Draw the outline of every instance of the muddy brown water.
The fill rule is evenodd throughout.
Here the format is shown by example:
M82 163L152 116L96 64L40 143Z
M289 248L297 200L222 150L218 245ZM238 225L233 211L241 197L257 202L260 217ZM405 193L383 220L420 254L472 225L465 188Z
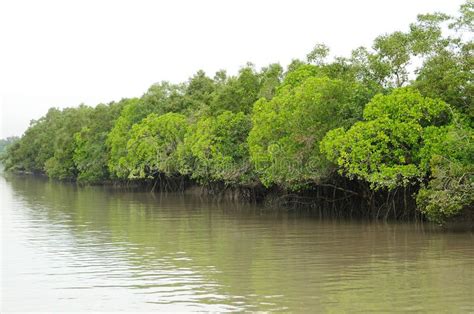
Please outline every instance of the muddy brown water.
M321 219L308 214L261 207L256 205L212 201L191 195L124 191L105 187L84 187L25 176L0 177L1 195L1 311L170 311L204 311L365 312L433 312L466 313L474 311L474 235L470 231L458 232L444 231L428 224L412 223L381 223L327 219Z

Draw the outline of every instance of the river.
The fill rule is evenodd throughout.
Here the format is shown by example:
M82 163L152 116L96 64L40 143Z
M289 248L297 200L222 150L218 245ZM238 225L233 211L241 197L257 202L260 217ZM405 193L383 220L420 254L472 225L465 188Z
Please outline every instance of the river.
M397 311L466 313L474 311L474 235L469 232L444 231L428 224L412 223L380 223L319 218L308 213L286 211L245 204L218 202L191 195L124 191L106 187L78 187L74 184L51 182L40 177L0 177L1 195L1 311L8 311L200 311L371 312Z

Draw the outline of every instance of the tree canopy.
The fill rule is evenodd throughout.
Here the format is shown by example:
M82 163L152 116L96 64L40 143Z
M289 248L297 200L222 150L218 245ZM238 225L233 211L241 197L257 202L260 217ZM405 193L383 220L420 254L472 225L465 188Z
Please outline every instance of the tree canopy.
M341 127L328 132L321 144L321 149L329 159L337 164L345 175L367 181L375 188L385 187L391 189L421 180L426 177L433 148L431 138L444 131L446 125L450 124L453 119L452 108L442 101L423 97L418 91L407 88L397 89L387 95L378 94L367 104L364 110L364 121L357 122L346 131Z
M277 94L272 100L261 99L255 103L252 117L253 127L248 138L251 159L255 166L260 179L266 186L273 184L281 185L291 189L297 189L306 183L317 182L328 175L331 167L319 150L319 142L329 130L341 126L349 126L356 121L361 118L363 105L368 99L368 94L364 87L354 82L346 82L323 77L311 76L311 68L302 67L287 76L291 82L284 82Z
M129 174L129 179L144 179L149 178L153 179L158 174L163 174L167 176L172 176L178 174L178 163L177 148L183 141L188 125L186 116L176 113L169 113L159 116L154 112L132 127L127 145L127 155L124 164Z
M295 59L285 68L275 63L259 68L249 62L233 75L221 69L211 76L200 70L184 82L176 84L164 81L153 85L140 97L90 107L82 104L77 107L64 109L52 108L41 118L32 122L21 138L0 143L0 158L6 170L46 174L52 178L91 183L134 180L142 183L177 177L210 186L254 187L297 193L330 185L337 191L350 191L337 184L368 187L371 193L396 194L398 190L411 191L418 210L433 221L441 222L466 211L473 211L473 98L474 65L472 36L474 15L474 1L466 0L456 17L441 13L420 14L406 30L383 34L375 38L371 47L356 47L349 56L332 56L328 46L318 42L308 54L306 61ZM350 194L370 198L365 191Z

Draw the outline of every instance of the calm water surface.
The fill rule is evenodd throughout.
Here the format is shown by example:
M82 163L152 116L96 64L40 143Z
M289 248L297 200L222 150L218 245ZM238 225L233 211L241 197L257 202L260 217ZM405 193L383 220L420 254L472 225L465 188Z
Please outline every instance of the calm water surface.
M395 311L448 312L474 312L474 235L468 232L443 232L427 225L350 222L320 219L306 215L264 209L253 206L205 201L197 197L174 194L161 195L144 192L125 192L103 187L79 187L27 177L0 178L1 196L1 311L215 311L368 312Z

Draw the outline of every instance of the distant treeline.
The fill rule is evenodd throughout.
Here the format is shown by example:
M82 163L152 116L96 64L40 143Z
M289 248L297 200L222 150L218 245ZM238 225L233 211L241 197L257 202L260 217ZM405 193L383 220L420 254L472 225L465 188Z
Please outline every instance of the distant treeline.
M43 173L52 178L74 180L87 183L111 181L157 181L185 178L206 186L278 189L288 193L297 193L323 186L332 186L337 193L361 194L366 201L368 210L373 210L373 196L381 191L387 195L387 204L399 190L415 199L418 210L432 221L441 222L466 210L472 212L474 195L473 162L474 151L473 142L473 35L474 1L468 0L455 18L441 13L420 15L407 32L399 31L377 37L371 49L361 47L353 50L350 57L339 57L328 60L329 48L319 43L308 55L306 61L294 60L286 69L276 63L258 70L248 63L234 77L221 70L210 78L201 70L183 84L159 83L151 86L143 96L91 107L83 105L62 110L52 107L44 117L33 122L21 138L9 147L2 160L7 170ZM339 184L344 180L363 187L356 192Z
M19 140L19 137L13 136L12 137L8 137L5 139L0 139L0 156L4 155L6 153L7 149L7 147L11 145L15 142Z

